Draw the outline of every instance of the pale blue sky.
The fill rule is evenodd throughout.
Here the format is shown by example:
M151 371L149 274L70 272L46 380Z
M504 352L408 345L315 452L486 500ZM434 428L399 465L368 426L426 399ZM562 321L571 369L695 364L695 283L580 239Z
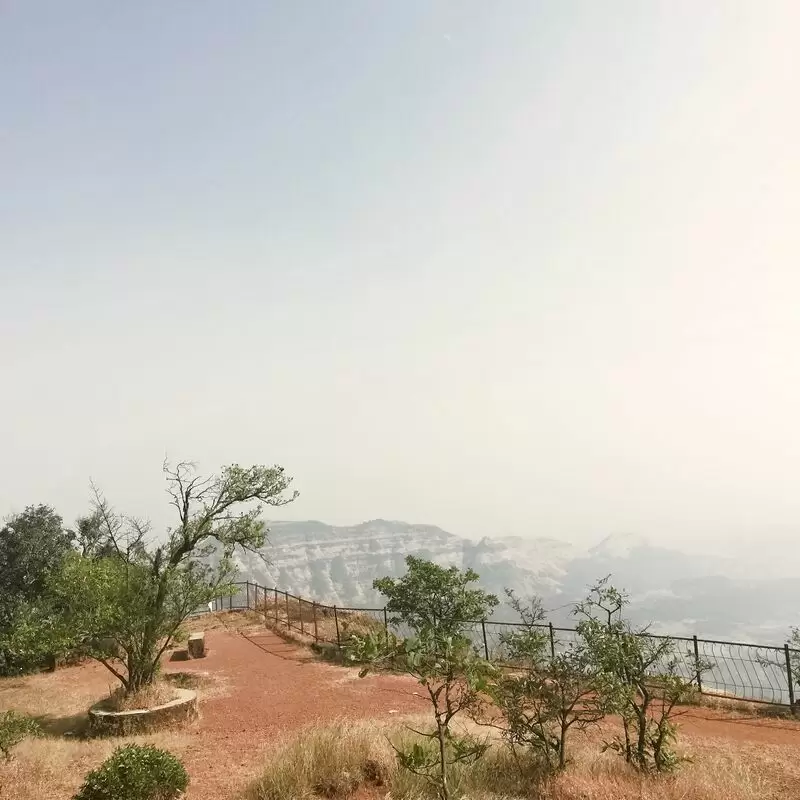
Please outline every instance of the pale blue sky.
M548 535L583 542L620 529L718 548L737 535L760 547L795 540L800 527L800 305L800 50L800 5L794 2L170 2L6 2L0 4L0 339L2 363L0 513L47 501L70 517L82 511L91 475L121 509L167 522L159 465L165 452L213 468L225 461L283 463L303 497L282 516L351 523L378 516L435 523L462 534Z

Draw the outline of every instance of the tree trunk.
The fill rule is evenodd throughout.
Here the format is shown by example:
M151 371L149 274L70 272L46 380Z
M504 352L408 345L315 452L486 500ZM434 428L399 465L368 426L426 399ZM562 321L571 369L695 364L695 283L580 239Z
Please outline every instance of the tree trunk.
M566 748L567 730L562 721L559 742L559 770L564 770L566 766Z
M128 654L127 667L128 674L127 679L126 694L130 695L154 683L158 670L158 662L156 657L157 649L157 644L150 644L142 647L139 653L135 655Z
M440 770L440 776L441 780L440 787L440 796L441 800L449 800L449 791L447 775L446 742L446 733L445 726L437 720L437 735L439 748Z
M623 722L625 741L625 759L628 764L632 761L632 747L630 737L629 728L630 722L626 717Z

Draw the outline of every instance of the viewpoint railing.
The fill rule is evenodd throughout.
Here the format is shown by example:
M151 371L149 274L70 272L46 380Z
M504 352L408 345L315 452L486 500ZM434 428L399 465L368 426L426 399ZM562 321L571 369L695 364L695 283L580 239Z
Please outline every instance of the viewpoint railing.
M676 643L674 656L678 661L677 668L682 677L693 680L702 694L740 699L750 702L787 706L795 710L795 675L800 673L800 651L786 644L779 646L736 642L680 636L662 636L642 634L660 640L668 639ZM234 583L230 597L220 598L213 604L213 611L256 609L277 626L283 626L310 637L317 643L326 643L340 648L351 633L381 630L402 637L410 632L392 623L385 608L358 608L329 605L247 581ZM503 635L523 627L518 623L487 620L466 622L467 632L477 649L487 659L500 665L504 663ZM577 630L545 624L537 625L548 635L551 653L556 654L577 638ZM700 662L712 665L700 675L695 675L695 665Z

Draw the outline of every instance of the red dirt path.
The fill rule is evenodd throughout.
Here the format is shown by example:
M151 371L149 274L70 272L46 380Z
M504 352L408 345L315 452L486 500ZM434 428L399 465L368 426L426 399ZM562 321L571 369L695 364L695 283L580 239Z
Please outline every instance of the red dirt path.
M201 720L191 730L192 742L185 752L185 763L191 779L187 800L221 800L234 797L260 769L259 752L278 737L290 730L310 723L340 718L391 718L390 711L396 711L398 716L425 710L425 702L414 693L418 687L414 682L399 676L370 676L358 680L353 671L314 660L303 647L285 642L275 634L265 630L243 633L216 630L206 633L208 654L203 660L169 663L167 670L208 672L224 682L224 695L211 697L201 702Z
M203 660L171 663L167 670L208 672L223 683L224 692L212 692L201 704L201 721L188 732L191 740L183 756L191 778L188 800L221 800L237 797L250 780L260 772L263 751L273 740L305 724L342 718L387 718L426 711L426 702L416 693L419 687L413 680L400 676L371 676L359 680L354 670L316 661L304 647L284 641L272 632L261 629L245 631L211 630L206 635L208 654ZM739 747L779 746L791 748L800 760L800 721L756 718L692 706L679 721L683 732L694 738L727 740Z

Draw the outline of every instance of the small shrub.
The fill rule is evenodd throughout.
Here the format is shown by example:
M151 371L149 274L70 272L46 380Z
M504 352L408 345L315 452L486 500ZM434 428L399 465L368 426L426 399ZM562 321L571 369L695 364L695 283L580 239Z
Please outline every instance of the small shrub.
M31 717L9 710L0 715L0 752L7 759L11 759L11 749L26 738L41 735L41 729L37 722Z
M129 745L119 748L99 767L88 774L83 786L73 800L171 800L180 796L188 785L188 776L180 760L170 753L150 745Z
M450 790L454 796L463 800L478 798L489 800L496 798L517 798L540 797L539 793L547 774L546 766L537 761L527 752L513 753L508 747L494 746L487 749L483 757L472 763L457 763L451 766L448 777ZM393 800L436 800L438 792L426 778L406 769L396 769L392 776L390 784L390 793ZM404 731L400 731L391 737L393 747L408 753L416 744L435 758L435 743Z

